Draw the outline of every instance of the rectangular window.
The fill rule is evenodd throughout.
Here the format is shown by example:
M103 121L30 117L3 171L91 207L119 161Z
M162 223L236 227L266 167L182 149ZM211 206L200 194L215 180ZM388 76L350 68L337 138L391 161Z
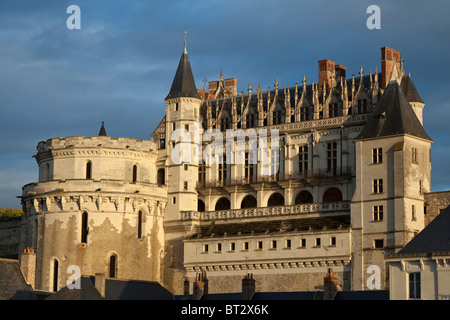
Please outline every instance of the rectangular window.
M272 247L270 248L274 249L277 249L277 241L276 240L272 240Z
M367 111L367 99L361 99L359 100L358 101L357 109L358 114L366 113Z
M416 213L416 209L415 205L412 205L412 212L411 210L412 214L412 220L415 221L417 220Z
M209 249L209 248L208 244L204 244L203 248L203 252L206 253L208 253Z
M174 205L175 203L176 205L176 197L173 197L172 201Z
M384 247L384 243L383 239L375 239L374 242L374 248L375 248L379 249Z
M222 245L223 244L219 243L217 245L217 250L215 251L220 252L222 251Z
M376 148L372 149L372 164L378 164L382 163L382 148Z
M204 161L203 163L199 165L198 170L198 181L203 187L204 182L205 184L206 169Z
M338 104L336 103L332 104L330 104L329 107L329 117L334 117L338 116Z
M316 247L320 247L321 245L321 238L316 238L315 241L315 245Z
M175 111L178 111L179 104L177 102L175 105Z
M302 238L304 239L300 239L300 246L301 248L305 248L306 246L306 239Z
M420 272L416 272L414 273L409 273L409 299L420 299L421 297L421 281Z
M249 242L244 242L243 246L243 250L246 251L250 250L249 249Z
M174 122L172 125L172 130L175 131L176 129L176 125Z
M337 161L337 143L335 142L331 142L333 143L327 143L327 170L333 172L333 175L336 175Z
M372 181L372 192L375 194L382 193L383 191L383 179L375 179L373 180Z
M263 248L263 242L262 241L258 241L257 244L257 248L258 250L262 250Z
M219 163L218 166L219 181L224 185L226 181L227 177L227 166L226 161L226 157L225 153L222 157L222 163Z
M231 243L230 244L230 251L235 251L235 243L233 242Z
M381 205L376 205L378 206L373 206L373 221L382 221L383 219L383 206Z
M423 184L422 180L419 180L419 193L422 194L423 192Z
M412 162L414 163L418 163L418 152L417 148L413 147L412 150Z
M330 240L330 245L332 246L336 246L336 237L331 237Z
M291 241L292 240L288 239L286 241L286 248L289 249L291 248Z
M188 182L186 181L184 181L184 190L188 190Z
M189 124L185 125L185 131L188 131L189 133L189 125L187 125Z
M184 170L187 171L188 171L188 164L184 164Z
M308 146L306 145L302 146L300 146L299 149L298 157L299 173L303 173L304 175L308 170Z

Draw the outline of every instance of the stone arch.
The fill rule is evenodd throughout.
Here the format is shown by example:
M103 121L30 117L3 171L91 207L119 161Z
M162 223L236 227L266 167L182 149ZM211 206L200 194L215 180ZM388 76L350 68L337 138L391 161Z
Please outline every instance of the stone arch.
M205 204L203 200L199 199L198 200L197 211L202 212L206 211L205 210Z
M92 179L92 163L89 159L86 163L86 179Z
M49 278L49 290L53 292L57 292L59 288L59 274L60 266L59 259L55 257L50 258Z
M111 252L108 254L107 261L107 268L108 266L107 272L109 278L117 278L118 276L118 256L116 252Z
M271 194L267 202L267 207L279 206L283 206L285 204L284 197L281 193L277 192L275 192Z
M324 192L322 201L325 202L337 202L342 201L343 197L341 191L337 188L333 187L328 189Z
M224 210L228 210L231 208L231 204L229 199L225 197L222 197L218 199L215 205L215 210L217 211Z
M241 202L241 209L248 208L253 208L257 207L257 200L253 195L249 194L244 197Z
M295 199L295 204L301 204L312 203L314 202L312 194L309 191L305 190L301 190L297 195Z

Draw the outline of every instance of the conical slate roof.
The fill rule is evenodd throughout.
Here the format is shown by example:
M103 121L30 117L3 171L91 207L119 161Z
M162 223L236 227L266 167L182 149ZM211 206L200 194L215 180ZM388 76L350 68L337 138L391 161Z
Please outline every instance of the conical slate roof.
M424 103L417 91L415 86L410 76L411 75L406 75L402 77L401 84L400 86L408 101L411 102L417 102Z
M98 135L101 136L107 136L106 131L104 126L104 122L102 121L101 129L100 130Z
M194 79L189 60L185 45L174 79L169 93L165 99L169 99L181 97L189 97L200 98L197 92Z
M371 117L367 122L356 140L389 136L393 135L406 134L432 141L432 139L428 136L409 103L405 95L396 81L391 81L379 101L377 108L373 112Z

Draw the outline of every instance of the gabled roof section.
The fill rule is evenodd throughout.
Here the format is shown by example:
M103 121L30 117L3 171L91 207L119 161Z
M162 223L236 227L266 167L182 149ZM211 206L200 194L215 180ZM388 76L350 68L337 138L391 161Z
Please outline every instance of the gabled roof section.
M184 46L184 49L180 59L179 63L172 85L169 93L165 99L169 99L181 97L192 97L200 99L196 87L188 56L186 46Z
M450 252L450 205L433 220L401 250L396 254L411 254L434 253Z
M417 102L424 103L416 89L416 88L410 76L411 75L404 75L402 78L400 86L408 101L411 102Z
M355 140L383 137L402 134L406 134L418 137L423 139L432 141L432 139L428 136L413 110L397 81L391 81L380 99L378 105L367 122L359 135Z
M36 296L31 286L32 285L27 284L24 277L19 264L19 261L17 260L6 259L0 258L0 300L37 300Z

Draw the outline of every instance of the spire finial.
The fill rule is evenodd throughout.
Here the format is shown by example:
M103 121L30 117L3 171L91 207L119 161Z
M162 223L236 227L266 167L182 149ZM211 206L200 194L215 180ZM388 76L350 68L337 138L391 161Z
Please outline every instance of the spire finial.
M185 22L184 35L184 53L187 53L186 44L186 38L187 32L186 28L186 24Z

